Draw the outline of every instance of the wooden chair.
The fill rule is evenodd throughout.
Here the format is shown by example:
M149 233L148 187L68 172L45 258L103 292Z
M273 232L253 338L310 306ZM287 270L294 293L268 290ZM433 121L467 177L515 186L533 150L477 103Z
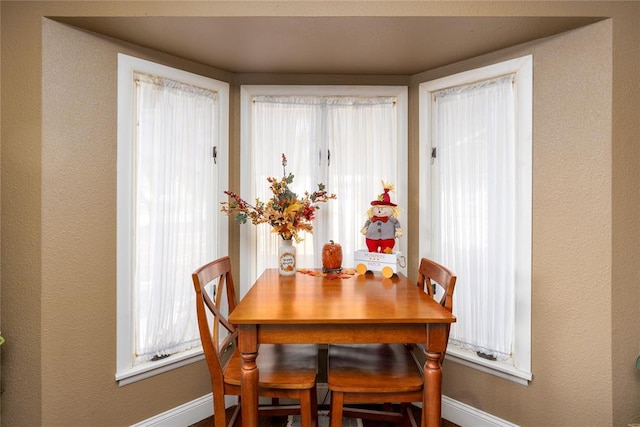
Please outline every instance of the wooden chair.
M237 405L227 425L225 410L225 395L240 396L241 358L237 348L238 330L227 319L228 314L234 310L237 304L229 257L223 257L199 268L192 275L196 296L196 306L199 330L203 348L211 379L213 393L214 427L223 427L241 425L241 404L239 396ZM259 415L281 416L295 414L301 414L301 424L306 427L317 426L317 395L316 391L317 353L317 345L279 345L261 344L257 359L257 363L260 374L259 396L272 398L272 406L259 406ZM299 400L299 405L279 406L279 398Z
M430 296L437 299L442 306L450 312L452 312L453 300L453 294L457 278L455 274L445 267L438 264L428 259L424 258L420 262L418 274L417 286ZM439 362L442 364L446 353L443 353ZM424 350L424 343L418 343L418 346ZM447 340L448 340L450 329L450 324L447 330Z
M343 417L355 417L414 426L418 426L411 408L411 402L422 402L424 384L422 366L416 358L413 344L367 344L345 345L329 345L328 358L328 386L331 393L331 427L339 427ZM417 286L432 297L440 294L439 303L451 312L456 277L450 270L424 257L420 262ZM344 404L377 404L374 408L360 407L345 407ZM393 407L392 403L400 403L399 410ZM443 289L436 293L437 286Z

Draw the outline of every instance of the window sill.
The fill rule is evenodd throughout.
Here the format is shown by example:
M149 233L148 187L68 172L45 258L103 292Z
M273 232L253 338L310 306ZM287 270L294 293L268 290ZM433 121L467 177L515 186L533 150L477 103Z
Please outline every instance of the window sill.
M527 386L532 378L532 373L518 369L513 364L508 361L504 362L487 360L480 357L470 351L464 350L454 346L449 345L447 349L446 360L460 364L495 376L515 382L519 384Z
M119 386L123 386L187 365L198 361L204 359L202 348L198 348L182 352L154 362L146 362L129 368L120 372L117 372L115 378Z

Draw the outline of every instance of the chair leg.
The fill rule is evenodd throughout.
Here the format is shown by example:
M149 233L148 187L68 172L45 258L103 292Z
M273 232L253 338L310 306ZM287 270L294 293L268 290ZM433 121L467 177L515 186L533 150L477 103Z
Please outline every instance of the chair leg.
M319 426L318 417L318 404L317 389L315 385L311 390L311 405L312 417L314 422L314 426L317 427Z
M224 395L218 395L214 394L213 398L214 418L214 423L215 427L227 427L227 424L225 406Z
M312 408L311 391L307 390L307 391L300 393L300 398L301 426L304 427L313 427L314 423L313 422Z
M411 403L405 404L403 403L402 411L403 411L404 426L409 427L416 427L418 426L418 422L416 421L414 412Z
M241 406L237 405L232 414L228 422L228 426L242 426L241 415Z
M344 398L344 393L332 391L331 393L330 412L330 427L341 427L342 425L343 412Z

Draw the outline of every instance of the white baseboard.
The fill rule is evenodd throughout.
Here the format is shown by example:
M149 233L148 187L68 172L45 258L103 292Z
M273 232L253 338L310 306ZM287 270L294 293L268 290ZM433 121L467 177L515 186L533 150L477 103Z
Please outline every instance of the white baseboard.
M213 400L212 393L208 394L162 413L133 425L132 427L171 427L182 426L187 427L213 415Z
M208 417L212 416L213 412L212 393L206 395L148 419L133 425L132 427L172 427L181 426L186 427L196 423ZM517 425L509 422L477 409L471 406L445 396L442 396L442 417L462 427L470 426L477 427L517 427ZM318 384L318 398L321 404L327 392L326 385Z
M517 425L499 418L468 405L445 396L442 396L442 417L454 423L463 427L469 426L478 427L517 427Z

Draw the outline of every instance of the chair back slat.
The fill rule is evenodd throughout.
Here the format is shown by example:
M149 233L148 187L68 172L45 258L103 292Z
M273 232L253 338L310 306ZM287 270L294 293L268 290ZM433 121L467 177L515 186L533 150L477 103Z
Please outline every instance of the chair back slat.
M427 258L422 258L419 267L417 286L434 299L437 295L436 288L439 287L444 290L438 302L451 313L453 304L453 294L457 277L451 270Z
M224 257L207 264L196 270L192 275L193 282L196 294L196 303L197 317L202 345L206 360L211 374L214 393L218 390L222 395L224 391L224 366L228 358L224 356L228 349L236 345L238 334L236 327L227 319L227 315L231 313L237 304L235 293L234 284L231 273L231 263L229 257Z

